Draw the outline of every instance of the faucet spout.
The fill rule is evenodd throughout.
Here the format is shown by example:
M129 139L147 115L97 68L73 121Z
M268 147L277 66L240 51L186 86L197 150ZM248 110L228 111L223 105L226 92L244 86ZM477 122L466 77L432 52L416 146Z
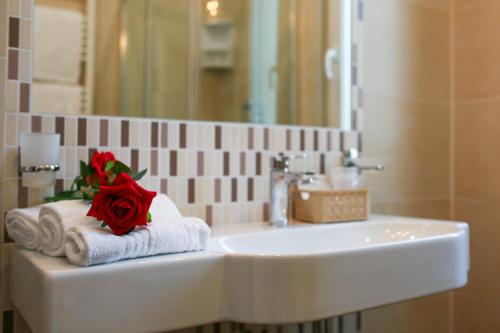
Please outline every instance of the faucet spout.
M308 184L314 182L314 173L306 172L291 172L289 168L289 162L291 158L304 158L305 156L301 155L288 157L281 153L278 158L275 157L271 158L270 193L270 223L275 226L284 227L288 225L290 210L290 192L299 184Z

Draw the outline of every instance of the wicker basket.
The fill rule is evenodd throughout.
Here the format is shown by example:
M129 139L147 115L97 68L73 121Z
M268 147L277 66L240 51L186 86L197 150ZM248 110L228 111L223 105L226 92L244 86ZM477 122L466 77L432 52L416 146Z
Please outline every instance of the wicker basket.
M349 221L364 220L368 218L368 189L338 190L302 190L296 189L293 195L294 217L297 220L316 223L323 223Z

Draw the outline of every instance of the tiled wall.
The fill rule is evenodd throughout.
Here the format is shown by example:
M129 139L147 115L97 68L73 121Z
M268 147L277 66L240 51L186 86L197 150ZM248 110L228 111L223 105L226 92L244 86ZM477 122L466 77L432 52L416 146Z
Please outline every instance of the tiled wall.
M374 158L386 167L383 173L365 175L371 186L372 212L399 215L446 219L450 218L451 181L450 176L451 161L450 122L451 109L450 90L452 79L450 75L451 15L450 5L454 1L442 0L372 0L366 2L364 33L365 120L363 130L364 154ZM418 333L423 332L444 333L453 332L452 318L453 304L451 294L441 294L363 312L363 333Z
M2 156L0 166L0 209L3 213L15 207L23 207L40 203L44 196L52 193L54 189L42 190L28 189L21 186L18 171L19 133L24 132L56 132L61 134L61 169L57 175L57 190L68 187L76 174L79 159L87 160L94 150L112 150L124 162L136 169L148 168L148 174L142 182L147 188L168 193L179 205L184 214L199 216L206 219L209 224L232 224L266 220L268 216L268 181L270 157L278 152L297 153L307 151L309 158L295 163L297 169L322 173L331 165L337 163L340 149L355 147L361 149L361 135L356 131L342 133L336 129L199 122L192 122L129 118L38 115L30 112L32 0L0 0L0 130L0 152ZM242 326L228 323L215 324L191 330L199 332L259 332L263 331L292 332L314 332L355 331L359 325L359 316L348 316L339 319L279 327ZM0 308L2 312L0 319L3 333L29 331L21 316L14 309L8 294L8 261L14 245L4 232L2 213L0 219L0 238L2 242L0 259L1 269ZM360 128L363 102L360 65L361 20L363 16L363 1L355 0L354 46L353 123L355 129Z
M471 232L471 267L468 286L455 293L455 329L457 333L480 332L500 332L500 272L498 261L500 250L500 216L499 212L500 192L500 156L499 152L500 134L500 67L497 62L500 57L500 41L498 37L500 26L500 1L472 1L456 0L453 13L455 42L453 47L455 83L453 91L454 115L454 218L470 222Z
M40 202L46 194L42 191L19 187L18 166L18 134L25 131L54 133L61 133L61 169L57 174L56 191L68 188L79 171L78 160L87 160L95 149L113 151L120 160L129 165L136 171L149 168L142 184L149 189L167 193L177 203L184 214L202 217L210 224L216 225L267 220L270 158L280 152L290 154L307 152L307 159L294 161L295 169L324 173L327 167L339 162L339 152L344 148L359 147L358 132L341 133L338 129L316 128L291 128L275 126L251 126L247 124L221 124L202 122L184 122L129 118L115 118L41 115L16 113L7 113L5 119L4 185L3 190L8 196L4 202L4 211Z

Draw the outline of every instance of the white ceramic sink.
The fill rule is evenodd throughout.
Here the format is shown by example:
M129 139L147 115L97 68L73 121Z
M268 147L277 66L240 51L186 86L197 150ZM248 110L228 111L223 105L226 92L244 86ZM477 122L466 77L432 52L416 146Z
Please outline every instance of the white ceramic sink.
M395 217L376 216L365 222L318 225L299 224L285 229L274 229L262 223L248 225L216 227L207 251L202 252L151 257L86 268L73 267L64 259L49 258L31 251L17 250L13 253L10 278L12 299L34 332L66 332L117 331L121 332L164 331L226 320L248 323L284 323L310 321L362 310L461 287L466 283L469 264L467 224Z
M225 274L226 279L225 288L230 291L225 298L226 317L242 322L261 323L277 323L314 320L361 310L461 287L466 284L469 265L467 224L403 218L383 217L372 221L318 226L301 225L290 228L217 237L211 241L210 250L226 253Z

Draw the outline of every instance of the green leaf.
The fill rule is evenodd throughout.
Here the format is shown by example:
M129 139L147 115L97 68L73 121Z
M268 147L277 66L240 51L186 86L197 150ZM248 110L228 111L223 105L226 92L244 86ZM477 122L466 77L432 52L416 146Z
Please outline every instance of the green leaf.
M117 175L123 172L129 174L131 170L130 169L128 166L123 163L119 161L116 161L112 169L110 170L116 175Z
M54 202L66 200L77 200L82 199L81 192L77 191L64 191L55 195L55 196L43 198L47 202Z
M147 171L147 169L145 169L141 171L132 177L135 181L138 181L143 178L144 174L145 175Z
M152 216L150 212L148 210L147 217L147 221L149 224L152 220Z
M109 171L114 167L115 163L115 161L111 161L107 162L107 163L105 167L105 171Z
M102 222L100 226L102 228L106 227L107 226L106 222Z
M91 166L86 163L85 162L81 160L80 163L80 176L83 177L87 176L88 175L92 174L92 170Z

